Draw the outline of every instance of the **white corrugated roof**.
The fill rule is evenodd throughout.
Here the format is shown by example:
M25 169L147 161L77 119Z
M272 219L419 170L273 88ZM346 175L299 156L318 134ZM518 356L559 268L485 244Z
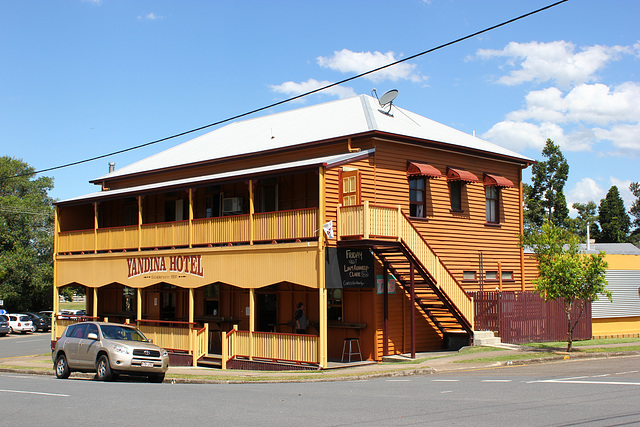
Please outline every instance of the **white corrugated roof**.
M640 255L640 249L630 243L594 243L590 245L589 251L586 244L582 244L578 247L582 253L593 254L597 253L602 250L609 254L621 254L636 255Z
M57 202L56 204L61 204L74 203L109 198L116 196L135 195L146 192L168 188L173 188L192 185L207 182L213 182L230 178L244 176L253 176L270 172L300 168L311 167L317 165L325 165L329 168L351 161L357 158L370 156L376 151L374 149L360 151L303 160L259 167L181 179L118 189L101 191Z
M378 131L444 143L459 147L468 148L501 155L528 162L533 160L515 152L393 105L392 116L383 113L377 99L364 95L320 104L233 123L208 133L95 179L95 181L190 164L276 149L290 147L311 142L343 137L374 131Z

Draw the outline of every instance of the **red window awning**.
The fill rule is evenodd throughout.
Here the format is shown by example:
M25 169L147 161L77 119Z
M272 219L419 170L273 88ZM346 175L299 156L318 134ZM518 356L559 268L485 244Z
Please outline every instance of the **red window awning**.
M442 177L442 173L438 169L431 165L425 163L413 162L408 162L407 171L407 176L424 176L430 178L437 178Z
M515 187L512 181L500 175L484 173L484 177L484 182L483 180L485 186L510 187Z
M451 181L475 182L480 182L476 175L468 171L462 169L447 167L447 179Z

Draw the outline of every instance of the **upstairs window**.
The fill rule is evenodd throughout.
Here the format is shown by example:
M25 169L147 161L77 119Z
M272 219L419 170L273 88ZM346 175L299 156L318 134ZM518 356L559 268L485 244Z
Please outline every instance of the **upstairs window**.
M501 203L500 199L501 193L501 188L515 187L512 181L499 175L485 173L484 176L483 182L485 189L486 211L486 222L489 224L499 224L501 215L500 208Z
M410 216L416 218L427 218L427 180L431 178L440 178L442 175L438 169L428 164L409 161L407 163L407 173L409 184L409 194Z
M465 183L472 183L479 182L478 178L474 174L463 169L457 168L447 167L447 179L449 183L451 207L451 212L463 212L463 192Z
M450 196L451 208L452 211L461 212L462 210L462 181L449 181Z
M499 189L495 186L485 186L486 210L486 221L489 223L499 223Z
M410 209L410 216L413 217L423 218L426 217L426 191L425 178L421 177L409 177Z

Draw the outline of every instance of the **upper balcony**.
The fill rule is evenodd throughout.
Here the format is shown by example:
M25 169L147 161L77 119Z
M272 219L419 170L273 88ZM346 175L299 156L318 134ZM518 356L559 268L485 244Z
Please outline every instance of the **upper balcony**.
M312 170L266 178L199 185L190 187L164 189L154 192L143 192L107 197L109 192L99 193L95 196L56 205L56 253L61 254L97 253L233 245L249 245L276 242L292 242L318 239L318 208L319 204L318 175Z
M168 248L270 243L276 241L316 240L318 235L318 208L307 208L292 210L195 219L125 226L110 227L68 231L60 231L57 235L56 249L58 254L70 254L149 250Z

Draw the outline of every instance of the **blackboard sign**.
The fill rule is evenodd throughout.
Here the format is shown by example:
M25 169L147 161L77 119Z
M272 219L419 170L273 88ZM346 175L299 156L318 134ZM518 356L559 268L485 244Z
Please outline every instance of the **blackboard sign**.
M325 265L326 288L375 288L375 280L374 257L369 249L335 248L326 248Z

